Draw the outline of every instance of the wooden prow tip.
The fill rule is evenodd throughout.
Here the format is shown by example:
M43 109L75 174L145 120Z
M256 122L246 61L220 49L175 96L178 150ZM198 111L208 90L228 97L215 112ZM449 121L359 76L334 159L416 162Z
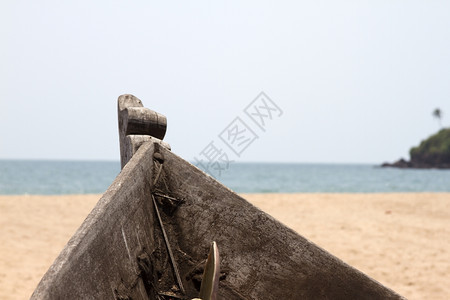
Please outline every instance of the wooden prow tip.
M143 107L142 101L136 97L130 94L125 94L118 97L118 118L119 132L121 163L121 168L123 168L137 150L143 143L151 140L155 140L165 147L170 149L170 145L162 141L165 135L167 127L167 120L165 116L147 108Z

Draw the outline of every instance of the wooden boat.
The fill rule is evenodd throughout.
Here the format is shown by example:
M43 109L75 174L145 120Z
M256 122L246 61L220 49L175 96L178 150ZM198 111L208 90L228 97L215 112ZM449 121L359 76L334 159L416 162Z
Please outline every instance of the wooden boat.
M330 254L260 210L232 191L171 151L169 145L161 141L165 134L166 120L164 116L142 107L141 101L132 95L119 96L119 127L122 165L123 169L44 276L30 299L190 299L198 297L205 262L212 241L216 242L220 250L220 276L217 299L403 299L401 296Z

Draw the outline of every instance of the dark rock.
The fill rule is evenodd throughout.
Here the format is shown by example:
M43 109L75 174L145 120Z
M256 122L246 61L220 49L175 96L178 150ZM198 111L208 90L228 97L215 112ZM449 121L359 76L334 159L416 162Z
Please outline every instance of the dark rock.
M411 162L405 160L405 159L402 158L397 161L393 163L390 163L386 162L381 165L383 167L388 167L405 168L411 168L412 166Z
M418 161L408 161L402 158L397 161L393 163L390 163L386 162L381 165L381 167L385 167L404 168L425 169L450 169L450 164L448 163L429 163Z

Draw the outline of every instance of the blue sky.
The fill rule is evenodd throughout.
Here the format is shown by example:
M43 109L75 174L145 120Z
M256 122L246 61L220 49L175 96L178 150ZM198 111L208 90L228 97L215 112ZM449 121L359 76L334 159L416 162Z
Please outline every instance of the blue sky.
M241 117L259 136L236 160L243 161L380 163L408 156L408 149L440 128L430 114L438 106L443 112L443 125L450 126L450 1L134 1L2 1L0 5L0 35L2 42L0 53L0 159L90 159L119 160L116 102L119 95L129 92L140 98L145 106L167 115L168 128L165 140L171 144L174 152L191 161L212 141L233 155L217 136L237 117ZM283 114L269 122L265 133L249 121L243 111L262 90L282 109Z

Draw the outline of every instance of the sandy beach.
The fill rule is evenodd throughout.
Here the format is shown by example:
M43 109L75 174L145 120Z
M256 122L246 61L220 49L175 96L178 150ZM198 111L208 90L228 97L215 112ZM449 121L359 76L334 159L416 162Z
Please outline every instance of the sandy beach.
M409 299L448 299L450 295L450 224L450 193L406 193L404 194L244 194L243 197L299 233L346 262L401 294ZM0 299L28 299L41 278L53 261L102 195L65 195L63 196L0 196Z

